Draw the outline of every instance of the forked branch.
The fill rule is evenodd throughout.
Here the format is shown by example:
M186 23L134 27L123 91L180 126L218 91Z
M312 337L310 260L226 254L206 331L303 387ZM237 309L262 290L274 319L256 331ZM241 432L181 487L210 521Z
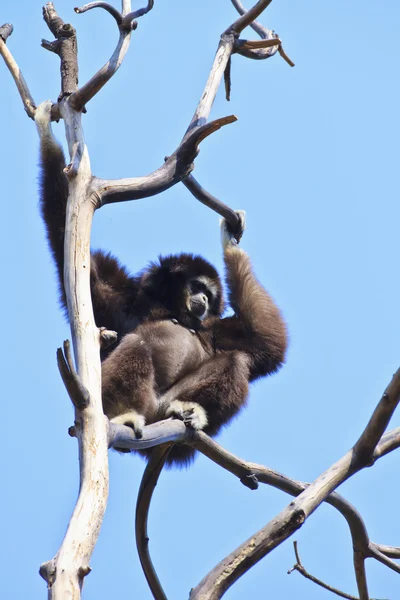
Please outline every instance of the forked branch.
M85 84L71 97L70 101L71 105L75 110L80 111L102 88L112 77L120 67L129 48L131 33L137 26L136 19L150 11L153 7L153 0L149 0L147 7L138 10L130 13L130 3L126 2L123 6L122 13L106 2L93 2L82 7L74 9L76 13L80 14L97 7L104 9L113 16L118 26L120 34L116 47L109 61Z

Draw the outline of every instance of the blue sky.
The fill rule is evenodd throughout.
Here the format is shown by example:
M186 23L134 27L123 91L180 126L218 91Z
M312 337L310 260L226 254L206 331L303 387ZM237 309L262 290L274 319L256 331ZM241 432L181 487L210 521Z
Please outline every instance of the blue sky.
M203 186L230 206L247 210L247 230L241 244L251 255L257 276L276 299L288 324L291 343L285 367L278 375L252 385L248 408L218 439L228 450L244 458L267 465L297 479L312 480L353 445L400 361L399 283L399 136L398 29L400 6L396 0L338 2L275 0L261 21L279 33L296 66L293 70L278 56L262 63L234 56L232 71L232 100L228 105L220 89L211 118L235 113L240 119L203 143L194 174ZM38 211L37 174L37 138L34 124L26 117L11 77L0 61L3 226L0 239L3 270L0 300L2 314L3 448L0 459L3 482L0 506L4 598L44 598L46 586L37 574L40 563L51 558L59 546L78 491L77 443L66 435L74 415L56 367L55 350L70 333L57 306L56 280ZM106 177L138 176L157 168L179 143L200 97L221 33L237 17L228 0L156 1L153 11L141 19L122 69L89 106L83 122L94 174ZM252 493L227 473L200 456L190 470L163 472L154 496L149 523L152 556L169 599L187 598L189 592L216 563L269 520L291 499L265 486ZM93 246L113 251L134 273L161 253L185 251L201 253L222 270L218 218L179 185L155 198L105 207L94 217ZM134 542L134 505L144 464L137 456L110 455L110 498L104 524L84 589L85 600L112 597L151 598L139 565ZM8 43L26 78L36 102L57 98L60 86L58 57L40 48L40 38L52 39L41 17L41 2L2 2L0 22L13 22L15 30ZM304 565L318 578L356 595L350 538L343 518L330 507L321 507L296 535ZM398 455L392 453L339 489L361 512L373 541L400 546ZM225 596L229 600L266 597L323 600L332 596L296 574L285 575L295 561L290 539L243 577ZM73 1L59 0L54 4L62 17L78 28L81 78L83 84L110 55L118 36L114 22L103 10L75 16ZM370 560L367 565L371 597L396 599L399 595L400 577ZM62 139L62 124L54 128ZM390 426L400 426L398 414Z

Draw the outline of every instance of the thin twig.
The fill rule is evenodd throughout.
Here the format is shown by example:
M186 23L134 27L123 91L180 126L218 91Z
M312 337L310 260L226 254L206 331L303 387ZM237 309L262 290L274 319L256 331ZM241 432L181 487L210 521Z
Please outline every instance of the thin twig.
M298 550L297 541L293 542L296 559L296 563L288 572L289 575L294 571L298 572L307 579L327 590L343 598L350 600L359 600L359 598L349 594L343 592L325 583L321 580L310 574L304 567L301 562Z

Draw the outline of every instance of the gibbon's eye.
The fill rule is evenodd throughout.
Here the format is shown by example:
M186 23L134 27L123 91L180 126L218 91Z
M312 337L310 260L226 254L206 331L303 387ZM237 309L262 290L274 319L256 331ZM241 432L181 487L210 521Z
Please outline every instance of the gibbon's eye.
M189 285L190 293L194 295L200 293L204 293L207 297L209 302L211 302L213 298L213 294L211 290L209 288L204 281L196 279L190 281Z

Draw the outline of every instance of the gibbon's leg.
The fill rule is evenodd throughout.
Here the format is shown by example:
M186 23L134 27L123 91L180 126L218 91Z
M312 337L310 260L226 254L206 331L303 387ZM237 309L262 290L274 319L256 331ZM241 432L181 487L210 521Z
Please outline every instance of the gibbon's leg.
M160 418L171 416L182 419L187 425L196 429L202 429L210 435L214 435L220 430L221 426L230 420L246 402L248 387L249 359L244 353L233 351L219 354L210 359L194 371L183 378L173 386L159 399L160 409L163 414Z
M154 369L151 354L141 338L137 334L133 333L125 336L119 345L106 359L102 364L102 398L104 411L111 421L132 427L137 437L141 437L143 425L155 421L157 414L157 400L155 389Z

